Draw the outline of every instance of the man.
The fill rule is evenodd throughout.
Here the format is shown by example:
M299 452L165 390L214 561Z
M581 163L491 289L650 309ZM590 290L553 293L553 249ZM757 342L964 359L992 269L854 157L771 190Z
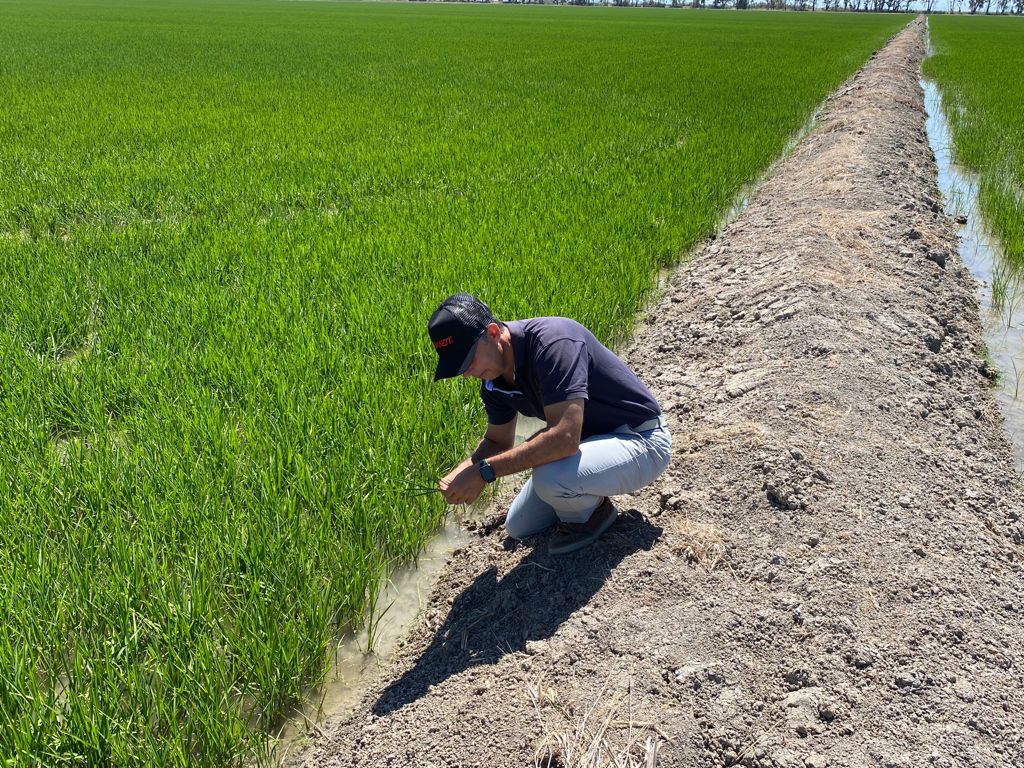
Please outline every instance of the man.
M439 358L434 381L460 375L481 380L480 393L489 419L486 433L473 453L438 482L448 504L472 503L495 478L530 469L535 471L510 506L505 525L510 536L520 539L558 524L548 548L551 555L572 552L593 542L614 522L617 513L609 497L643 488L657 478L670 463L671 439L654 396L625 363L604 346L586 328L569 318L541 317L504 323L496 320L486 305L470 294L461 292L446 299L430 317L428 331ZM519 446L514 446L516 419L519 414L545 419L547 427Z

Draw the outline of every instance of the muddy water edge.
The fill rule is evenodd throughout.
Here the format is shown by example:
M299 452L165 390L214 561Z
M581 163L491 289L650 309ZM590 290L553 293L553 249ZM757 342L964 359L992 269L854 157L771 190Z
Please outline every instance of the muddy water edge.
M276 735L271 756L275 764L286 764L294 752L305 747L310 738L321 733L320 724L329 719L346 715L354 709L384 665L390 661L403 638L415 623L446 564L454 552L474 539L472 531L496 515L500 505L505 503L510 492L507 487L501 495L484 497L465 509L459 507L449 512L448 520L427 543L415 562L395 569L382 583L377 603L378 607L368 624L357 634L344 637L335 646L329 671L323 683L310 694L300 709L287 720ZM522 416L517 422L516 445L546 425L540 420Z
M980 285L978 295L985 341L993 364L1000 374L995 394L1004 416L1004 426L1011 441L1018 464L1024 467L1024 282L1019 269L1005 258L998 240L987 228L979 204L979 187L977 174L957 163L951 129L944 112L942 91L933 80L921 78L921 86L924 90L928 139L936 160L938 184L945 212L957 223L958 253L963 264L968 267ZM931 55L930 42L926 51Z

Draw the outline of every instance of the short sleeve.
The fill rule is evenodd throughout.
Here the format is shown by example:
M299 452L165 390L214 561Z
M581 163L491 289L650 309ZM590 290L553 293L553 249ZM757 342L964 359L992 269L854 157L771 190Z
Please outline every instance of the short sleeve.
M481 382L480 393L488 418L488 423L496 425L501 425L507 423L517 416L517 412L513 406L500 394L488 389L485 382Z
M589 384L589 357L585 342L578 339L562 338L552 342L539 352L536 359L536 372L540 387L542 404L546 406L572 399L587 399Z

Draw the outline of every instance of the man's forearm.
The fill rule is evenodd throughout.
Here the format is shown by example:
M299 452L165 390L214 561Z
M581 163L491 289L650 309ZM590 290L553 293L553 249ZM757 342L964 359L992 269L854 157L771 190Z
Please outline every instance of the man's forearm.
M499 454L508 448L485 437L479 443L477 447L472 454L458 465L452 469L445 479L450 481L467 468L475 466L482 459L489 458Z
M482 459L489 458L502 452L504 447L484 437L479 443L477 447L472 454L461 462L451 470L447 477L449 479L453 478L470 466L474 466Z
M509 475L565 458L575 453L578 449L578 442L571 439L571 437L557 430L545 429L526 442L488 458L489 462L498 477Z
M482 438L476 449L464 463L465 465L475 464L484 459L488 459L502 453L507 447L486 438Z

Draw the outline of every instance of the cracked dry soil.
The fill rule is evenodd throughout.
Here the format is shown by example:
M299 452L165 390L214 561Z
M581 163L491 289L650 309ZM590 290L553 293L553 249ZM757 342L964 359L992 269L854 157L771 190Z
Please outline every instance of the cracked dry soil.
M624 353L666 408L675 442L672 466L654 486L617 501L621 518L597 545L563 559L548 558L544 538L512 545L497 525L482 526L478 540L454 554L423 617L356 712L333 723L296 761L304 766L503 766L564 765L571 758L553 740L602 733L612 751L656 741L658 766L818 768L825 766L1019 766L1024 764L1024 604L1022 490L990 387L973 279L957 258L954 224L941 212L918 77L925 25L917 19L828 100L818 125L762 186L743 214L677 270Z

